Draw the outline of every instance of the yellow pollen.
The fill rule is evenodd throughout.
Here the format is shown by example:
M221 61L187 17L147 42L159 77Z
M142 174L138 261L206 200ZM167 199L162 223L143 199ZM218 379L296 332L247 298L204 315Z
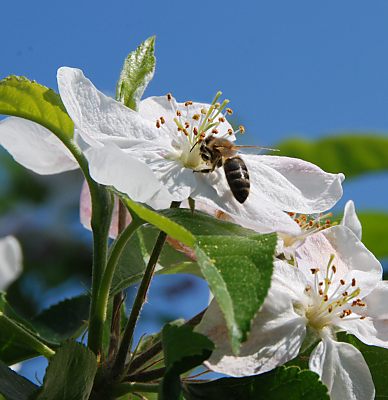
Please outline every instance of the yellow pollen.
M228 115L232 115L233 114L233 110L230 108L226 108L226 112Z
M160 120L161 124L165 124L165 119L162 115L160 118Z
M181 111L177 110L176 113L177 116L181 116L181 114L182 116Z
M200 115L198 114L194 114L192 118L194 120L198 121L200 119Z
M204 108L201 109L201 114L206 115L207 114L207 110Z
M239 128L240 133L243 134L245 133L245 127L242 125L240 125Z
M215 109L218 109L220 107L220 103L215 103L214 106Z

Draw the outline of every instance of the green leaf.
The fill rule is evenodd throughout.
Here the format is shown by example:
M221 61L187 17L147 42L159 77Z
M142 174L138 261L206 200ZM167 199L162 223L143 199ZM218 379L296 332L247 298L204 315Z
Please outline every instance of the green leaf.
M306 370L301 371L298 367L281 367L267 373L255 376L242 378L224 378L207 383L197 384L199 383L185 383L183 386L186 400L211 400L215 399L232 400L240 399L249 400L277 400L281 399L294 400L329 400L327 389L320 381L318 375L313 372Z
M111 291L111 296L139 281L142 277L154 245L159 231L151 225L147 225L139 228L131 238L125 247L117 265L112 282ZM193 261L183 253L176 250L167 242L163 248L156 269L156 274L188 273L201 276L199 268L197 263Z
M73 137L74 127L73 123L66 111L59 95L51 89L39 84L24 77L10 76L0 81L0 114L11 115L27 119L35 122L45 127L62 139L69 139Z
M57 351L54 357L50 361L46 373L42 389L36 400L85 400L89 399L93 384L94 379L97 369L97 363L96 358L93 352L81 344L76 342L67 342Z
M135 213L138 217L151 224L155 226L166 233L173 238L179 240L184 244L190 246L194 246L195 239L193 235L187 230L183 227L162 215L162 214L154 211L140 204L133 201L123 194L113 190L113 191L119 195L126 206Z
M37 391L38 387L34 384L7 367L7 365L0 361L0 393L8 400L26 400L31 399L33 394Z
M153 77L155 69L156 60L154 54L155 36L149 38L139 45L139 47L128 55L124 62L123 68L116 89L116 99L132 109L137 110L139 102L148 84Z
M375 385L376 393L375 399L384 399L388 398L388 387L387 383L388 369L388 349L386 349L374 346L369 346L363 343L352 335L348 335L344 333L342 333L337 336L342 341L349 343L358 349L362 354L369 367Z
M292 139L282 142L276 146L280 151L281 155L292 157L300 158L318 165L324 170L335 173L343 172L347 179L353 177L367 173L388 170L388 137L376 135L355 135L347 134L327 137L312 142L304 139Z
M172 324L168 324L164 326L162 333L162 342L165 360L166 372L160 387L160 400L171 400L180 399L181 387L179 376L183 373L199 365L209 357L214 347L213 343L205 336L198 333L193 332L192 328L187 326L177 326Z
M275 234L260 235L253 231L228 222L218 220L206 214L197 211L193 212L186 209L171 209L155 212L124 197L123 201L141 218L163 230L173 238L194 249L201 272L207 281L224 314L229 332L233 351L237 353L240 345L247 337L254 316L266 297L270 284L273 266L273 257L277 240ZM138 272L132 270L125 278L129 282L134 282L139 279L144 268L142 255L131 255L140 259L139 264L134 264ZM120 272L124 269L120 268L118 274L114 279L114 292L119 286L118 282L125 277Z
M54 351L50 348L48 344L43 341L33 329L31 324L19 316L6 301L4 293L0 293L0 300L0 359L4 362L10 365L28 358L40 355L47 357L54 355Z
M88 320L90 299L86 294L69 299L67 299L45 310L31 321L31 323L36 332L47 341L58 343L67 339L77 337L86 326Z

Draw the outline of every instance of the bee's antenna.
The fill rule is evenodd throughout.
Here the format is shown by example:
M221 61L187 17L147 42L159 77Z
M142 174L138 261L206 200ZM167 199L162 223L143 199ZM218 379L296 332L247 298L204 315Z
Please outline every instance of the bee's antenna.
M196 141L195 143L190 150L190 153L192 151L199 142L200 141Z

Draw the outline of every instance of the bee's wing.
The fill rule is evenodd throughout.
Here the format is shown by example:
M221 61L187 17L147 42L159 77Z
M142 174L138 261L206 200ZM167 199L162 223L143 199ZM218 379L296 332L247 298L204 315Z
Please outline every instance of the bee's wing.
M273 151L275 152L280 150L278 149L270 148L262 146L250 145L234 145L232 149L239 152L243 152L247 149L255 149L261 151L263 150L268 151ZM241 151L242 149L243 151Z

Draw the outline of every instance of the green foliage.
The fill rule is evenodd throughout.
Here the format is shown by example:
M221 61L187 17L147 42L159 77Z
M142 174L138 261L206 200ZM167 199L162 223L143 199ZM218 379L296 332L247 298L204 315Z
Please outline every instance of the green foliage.
M281 399L294 400L329 400L327 389L320 381L318 375L310 371L305 370L301 370L297 367L281 367L267 373L251 377L241 378L224 378L207 383L200 384L196 383L189 384L189 383L184 384L184 391L186 400L211 400L215 399L232 400L240 399L249 400L277 400Z
M252 319L264 300L270 285L273 265L273 259L276 243L276 235L260 235L252 231L228 222L216 220L208 215L197 211L193 214L189 209L170 209L157 213L129 200L125 199L126 204L140 217L161 229L175 239L194 248L200 270L207 281L225 316L230 335L233 350L237 353L241 342L245 340L249 331ZM120 268L113 280L114 284L113 292L123 288L120 283L124 281L133 283L141 277L141 271L145 268L143 255L138 250L132 257L128 269ZM195 266L189 262L190 270L185 271L182 267L182 272L196 271ZM132 247L135 242L140 240L138 236L133 238ZM137 242L136 246L141 247L141 243Z
M59 343L67 339L77 337L86 326L89 312L89 296L85 295L81 295L70 299L67 299L45 310L34 318L31 323L40 336L51 342Z
M36 400L88 400L91 392L94 378L97 370L97 362L94 353L81 344L69 341L59 348L55 355L50 361L46 373L42 389Z
M336 173L343 172L347 179L366 173L388 170L388 137L376 135L355 135L347 134L325 137L315 141L309 141L305 139L292 139L284 141L276 146L280 151L280 155L285 156L300 158L318 165L326 171Z
M386 399L388 396L388 387L387 383L388 369L388 350L380 347L366 345L359 340L355 336L342 333L338 337L343 341L349 343L358 349L362 354L367 363L372 376L376 391L375 399Z
M139 102L148 84L153 77L155 69L156 60L154 54L155 37L153 36L141 43L137 49L129 54L125 60L116 89L116 99L135 111L138 107Z
M381 212L358 212L357 214L359 218L362 225L362 241L365 245L376 257L380 259L388 257L388 238L387 234L388 218L388 214Z
M193 332L192 328L187 326L177 326L172 324L168 324L164 326L162 333L162 340L166 369L165 375L160 386L160 400L176 400L181 398L181 385L179 377L182 373L186 372L200 364L210 356L214 346L212 342L206 337L198 333Z
M79 296L59 303L45 310L29 321L25 320L13 310L11 306L6 302L4 295L0 296L0 309L3 314L0 317L0 327L2 331L9 333L0 336L0 359L7 363L11 364L40 355L50 356L55 353L49 348L56 348L64 340L78 336L85 327L88 316L89 300L88 296Z
M22 377L15 372L9 368L0 360L0 397L1 399L3 394L7 400L26 400L30 399L36 391L37 391L38 387L28 380Z
M157 237L159 231L151 225L146 225L138 228L125 247L119 261L112 281L111 296L139 281L143 274ZM198 265L183 253L175 249L167 242L164 246L160 255L156 272L158 274L184 273L188 273L202 276L201 275Z
M10 76L0 81L0 114L10 115L28 119L44 126L63 139L73 137L74 126L63 105L60 96L51 89L39 84L24 77Z

